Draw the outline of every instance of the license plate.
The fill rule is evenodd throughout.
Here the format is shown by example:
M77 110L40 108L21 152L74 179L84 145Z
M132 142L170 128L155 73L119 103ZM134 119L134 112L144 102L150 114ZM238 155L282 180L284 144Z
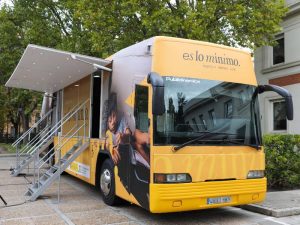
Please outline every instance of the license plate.
M227 203L231 202L231 197L229 196L225 196L223 197L207 198L207 203L208 205L215 204Z

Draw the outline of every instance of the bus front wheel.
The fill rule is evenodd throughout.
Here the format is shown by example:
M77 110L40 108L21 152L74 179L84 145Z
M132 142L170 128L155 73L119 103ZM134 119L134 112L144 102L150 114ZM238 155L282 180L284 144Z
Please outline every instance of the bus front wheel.
M103 163L101 168L100 177L100 183L99 181L100 190L102 194L104 202L109 205L114 205L118 203L119 199L115 194L115 184L114 167L113 163L110 159L106 159Z

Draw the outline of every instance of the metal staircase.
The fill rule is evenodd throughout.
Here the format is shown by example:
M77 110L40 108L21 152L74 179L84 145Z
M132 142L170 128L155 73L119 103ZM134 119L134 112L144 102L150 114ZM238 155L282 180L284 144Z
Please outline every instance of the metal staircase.
M43 193L61 174L89 145L89 142L85 142L84 145L82 140L79 140L57 163L50 167L47 171L42 174L38 173L38 177L36 181L29 188L25 195L26 196L28 196L28 200L33 201ZM43 165L45 162L39 166L39 171Z
M40 154L42 152L53 142L53 138L47 135L51 128L52 118L52 113L56 110L53 108L41 118L28 130L11 145L16 149L16 167L12 170L11 175L16 176L25 168L31 163L33 159L33 155L37 152Z
M29 188L25 195L29 201L33 201L41 195L55 180L60 179L61 174L84 150L88 148L89 144L89 139L86 135L88 126L86 114L86 108L89 100L87 100L80 105L75 107L72 111L54 126L48 134L47 136L44 136L44 142L53 138L54 131L62 130L63 126L68 124L68 129L66 133L62 136L58 136L58 141L43 157L39 157L39 150L36 150L35 157L33 155L34 167L34 180L32 184ZM66 146L69 146L69 150L65 151L62 157L62 148L66 149ZM48 167L51 163L50 162L55 159L55 165ZM76 143L72 145L71 143Z

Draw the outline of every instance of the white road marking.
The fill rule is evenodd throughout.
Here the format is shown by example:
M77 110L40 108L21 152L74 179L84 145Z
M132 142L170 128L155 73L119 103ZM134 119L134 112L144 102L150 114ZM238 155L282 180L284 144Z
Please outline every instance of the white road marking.
M47 199L43 200L45 201L48 206L49 204L49 207L53 209L66 223L66 224L71 225L75 225L67 216L56 207Z
M277 221L276 218L271 217L267 217L263 219L267 220L277 223L281 225L290 225L290 224L283 222Z

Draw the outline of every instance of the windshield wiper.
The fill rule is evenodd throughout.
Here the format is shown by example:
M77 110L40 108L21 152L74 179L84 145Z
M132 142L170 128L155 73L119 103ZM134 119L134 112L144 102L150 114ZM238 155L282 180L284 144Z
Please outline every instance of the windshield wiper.
M202 135L202 136L196 138L187 142L186 142L179 146L174 147L174 151L175 149L176 151L185 146L197 141L206 142L213 142L230 143L235 144L241 146L248 146L253 148L260 149L260 146L258 145L252 144L248 144L242 143L236 140L245 140L243 139L230 139L226 138L214 140L215 139L201 139L206 135ZM212 133L215 134L224 134L222 133Z
M248 146L254 148L258 149L256 150L260 149L260 146L255 144L247 144L236 141L237 140L245 140L243 139L230 139L226 138L222 140L218 140L221 141L224 143L230 143L244 146Z
M201 136L195 138L180 145L174 147L173 149L174 151L178 151L180 149L184 147L200 140L204 137L209 134L224 135L235 135L237 134L233 134L222 132L216 132L205 131L201 132L197 132L197 133L201 133L204 135L199 135Z

